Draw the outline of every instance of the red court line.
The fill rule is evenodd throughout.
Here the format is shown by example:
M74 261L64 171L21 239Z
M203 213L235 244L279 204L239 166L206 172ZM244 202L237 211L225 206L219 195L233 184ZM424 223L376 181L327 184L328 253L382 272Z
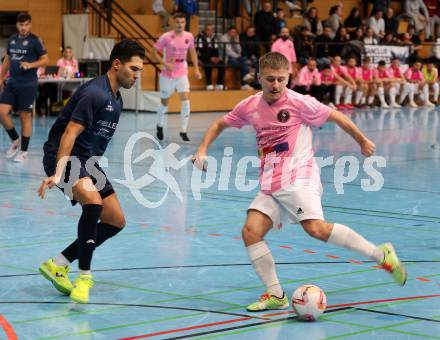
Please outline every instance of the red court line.
M305 249L304 252L307 253L312 254L316 254L316 252L311 250Z
M221 325L245 321L252 319L252 317L244 317L242 318L241 318L212 323L204 324L188 327L168 330L159 332L151 333L146 334L142 335L118 339L121 340L131 340L144 338L162 335L174 333L191 330Z
M210 327L227 324L240 322L245 321L252 319L252 317L244 317L242 318L234 319L218 322L203 324L195 326L168 330L159 332L149 333L142 335L118 339L121 340L132 340L162 335L181 332L191 330ZM327 306L327 308L349 307L359 305L379 303L410 300L431 298L436 297L440 297L440 294L433 294L435 295L416 296L404 297L400 298L396 298L377 300L364 301L341 304L331 305ZM263 317L268 317L289 314L295 313L292 311L286 311L284 312L280 312L261 315Z
M292 249L292 247L291 246L283 245L278 247L286 249Z
M347 261L355 264L362 264L364 263L356 260L350 259Z
M7 339L10 340L18 340L18 338L13 328L9 322L0 314L0 324L4 331L7 336Z
M418 277L420 278L415 278L418 280L424 282L432 282L432 280L422 277Z
M341 257L340 256L330 255L326 255L326 257L333 259L337 259Z
M208 234L208 236L219 237L224 236L224 234L220 234L212 233L210 234Z

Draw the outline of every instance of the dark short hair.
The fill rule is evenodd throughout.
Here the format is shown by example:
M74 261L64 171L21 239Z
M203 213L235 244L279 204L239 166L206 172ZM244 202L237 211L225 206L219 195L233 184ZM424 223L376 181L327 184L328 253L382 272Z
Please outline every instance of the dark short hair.
M386 62L384 60L380 60L378 63L379 66L386 66Z
M137 42L133 40L125 39L116 44L113 48L110 55L110 63L117 59L124 63L129 61L132 57L137 56L144 60L145 54L145 49Z
M70 46L65 46L63 49L64 52L66 50L69 49L73 50L74 49Z
M371 62L371 58L369 56L365 56L367 57L364 57L363 61L364 63L367 62Z
M322 68L323 70L330 69L331 71L331 65L329 64L324 64Z
M175 14L174 12L173 19L183 18L186 19L186 15L185 14L180 12L176 12Z
M20 12L17 16L17 23L22 23L28 21L32 21L31 15L29 13L25 12Z

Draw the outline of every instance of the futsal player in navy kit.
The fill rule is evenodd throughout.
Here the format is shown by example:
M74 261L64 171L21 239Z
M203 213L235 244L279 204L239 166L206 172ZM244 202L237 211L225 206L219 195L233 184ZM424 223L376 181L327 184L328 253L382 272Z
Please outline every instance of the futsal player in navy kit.
M3 91L0 97L0 122L6 130L12 142L10 147L6 154L7 159L13 159L17 162L24 162L27 158L27 152L30 139L32 132L32 117L33 105L36 99L38 86L37 68L46 66L48 62L48 56L46 51L40 38L31 33L31 16L26 13L20 13L17 17L17 25L18 32L10 37L7 47L7 54L4 60L0 80L0 87L3 87ZM19 112L21 125L21 139L20 139L13 122L9 114L11 110ZM5 77L9 70L10 76L5 86Z
M39 269L42 275L52 282L56 289L69 296L74 302L87 303L89 299L89 290L92 286L91 262L94 249L110 238L116 235L125 225L125 219L116 195L110 182L93 157L99 157L103 155L117 127L122 106L121 96L118 90L122 87L127 89L133 86L143 68L144 50L136 41L124 40L114 46L110 56L111 67L107 74L96 78L78 88L49 132L48 140L44 145L43 166L48 177L43 181L39 189L39 196L44 198L46 188L57 186L70 198L73 204L80 203L82 207L82 213L78 225L78 238L58 255L42 264ZM69 265L78 258L79 274L73 285L68 277Z

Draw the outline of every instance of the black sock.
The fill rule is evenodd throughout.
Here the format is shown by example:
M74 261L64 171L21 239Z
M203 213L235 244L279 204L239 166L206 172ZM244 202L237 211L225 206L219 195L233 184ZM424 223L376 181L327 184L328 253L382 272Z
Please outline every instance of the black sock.
M91 262L96 243L97 229L97 225L102 209L102 205L92 204L87 204L82 207L83 211L78 224L78 249L79 269L85 271L90 270Z
M95 248L99 246L103 243L108 239L114 236L119 233L123 229L101 222L97 224L97 235L96 239ZM71 263L77 259L78 259L78 240L76 240L65 249L62 253L66 258Z
M12 129L6 130L7 133L12 141L18 140L19 136L15 128L13 127Z
M21 143L21 151L27 151L28 149L30 138L31 137L26 137L22 136Z

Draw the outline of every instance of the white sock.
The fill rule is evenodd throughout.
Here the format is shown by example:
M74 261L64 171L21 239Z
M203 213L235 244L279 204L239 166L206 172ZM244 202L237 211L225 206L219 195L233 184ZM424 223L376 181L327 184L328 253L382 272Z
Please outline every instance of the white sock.
M423 87L423 96L422 100L426 101L425 102L426 104L429 100L429 85L427 84L426 83Z
M344 97L344 104L351 104L352 102L352 96L353 90L349 87L348 86L345 90Z
M391 86L389 92L390 100L391 104L396 104L396 88L393 86Z
M327 242L331 244L337 245L357 252L361 254L378 263L382 263L384 256L383 251L350 228L344 225L335 223L329 238Z
M181 102L181 132L187 132L187 128L189 123L190 111L190 101L188 100L186 100Z
M403 86L403 89L400 95L399 103L402 104L404 101L406 97L409 93L411 89L411 84L407 83L406 82ZM402 90L402 85L401 88Z
M368 100L367 101L368 105L369 105L373 104L374 100L374 96L368 96Z
M92 274L91 270L79 270L79 275L92 275Z
M157 124L159 127L163 127L165 123L165 114L167 113L168 109L168 107L163 105L161 102L159 105L159 108L157 112Z
M409 94L409 98L410 102L414 102L414 96L417 90L418 86L418 84L410 84Z
M363 96L361 98L361 102L362 106L364 104L366 104L366 98L367 97Z
M433 95L434 103L437 103L439 95L439 85L438 83L434 83L433 86L433 93L434 91Z
M386 105L386 103L384 95L384 89L383 87L379 87L378 90L378 94L381 104L382 105Z
M54 257L53 260L57 266L63 266L65 267L70 265L70 263L66 257L62 254L61 253Z
M361 102L362 104L363 95L363 91L356 91L355 102L356 105L360 104Z
M265 241L261 241L252 245L251 245L246 248L250 259L257 274L266 287L267 291L271 294L281 298L284 293L277 276L275 268L275 263L270 250L267 245Z
M342 94L343 90L343 86L341 85L337 85L335 91L335 105L339 105L340 103L340 98Z

